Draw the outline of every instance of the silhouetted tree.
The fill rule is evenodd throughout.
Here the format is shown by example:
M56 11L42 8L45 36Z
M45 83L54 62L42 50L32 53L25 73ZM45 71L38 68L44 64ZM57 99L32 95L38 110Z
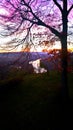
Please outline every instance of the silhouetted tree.
M48 30L51 30L47 32L49 36L50 31L53 32L51 33L58 37L61 42L62 54L62 85L64 94L66 99L68 98L68 91L67 74L67 43L68 27L68 23L70 19L71 21L72 15L73 4L72 0L2 0L4 1L0 1L0 7L2 11L1 12L4 11L6 12L1 14L0 12L0 20L2 28L3 26L4 31L3 33L1 32L2 35L6 35L19 34L24 33L24 38L19 40L19 41L15 39L17 43L15 46L17 47L18 45L23 44L32 28L38 28L38 26L42 26L46 28ZM25 33L25 30L27 30L27 33ZM15 42L14 40L13 44Z

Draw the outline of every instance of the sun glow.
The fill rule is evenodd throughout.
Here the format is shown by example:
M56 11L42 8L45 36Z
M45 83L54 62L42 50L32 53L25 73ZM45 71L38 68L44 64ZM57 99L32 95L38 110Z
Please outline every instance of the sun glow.
M44 51L45 52L49 52L49 50L59 49L60 51L61 47L61 43L56 41L53 46L52 44L51 46L51 42L49 48L47 45L43 46L45 45L38 46L40 45L35 46L35 45L29 48L23 49L22 50L22 45L18 46L17 48L11 49L12 50L5 48L7 49L1 48L0 49L0 53L5 52L22 52L20 51L29 52L40 52ZM71 52L73 52L73 44L71 43L72 44L68 44L68 50Z

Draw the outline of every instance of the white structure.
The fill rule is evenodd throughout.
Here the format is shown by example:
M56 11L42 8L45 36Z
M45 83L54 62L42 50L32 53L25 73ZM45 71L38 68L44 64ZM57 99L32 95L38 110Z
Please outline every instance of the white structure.
M30 63L28 64L32 64L33 68L34 68L34 72L37 73L44 73L48 71L44 68L41 68L40 65L40 59L37 60L28 62Z

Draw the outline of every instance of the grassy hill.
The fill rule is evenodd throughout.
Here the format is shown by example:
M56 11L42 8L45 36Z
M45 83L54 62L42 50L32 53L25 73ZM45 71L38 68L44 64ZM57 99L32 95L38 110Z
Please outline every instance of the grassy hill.
M73 128L72 120L73 114L73 73L69 73L68 75L69 79L69 98L70 96L69 102L65 103L63 100L61 93L61 83L60 79L61 75L60 72L50 71L49 73L41 74L26 74L22 72L15 73L11 73L8 77L7 79L3 80L0 81L0 129L2 130L6 129L15 130L64 130L68 128L71 129Z

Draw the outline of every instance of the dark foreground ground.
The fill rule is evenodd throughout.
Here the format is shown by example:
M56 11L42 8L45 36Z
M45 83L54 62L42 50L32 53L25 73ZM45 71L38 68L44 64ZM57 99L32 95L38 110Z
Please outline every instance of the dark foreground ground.
M66 104L63 100L61 92L60 77L60 73L56 72L52 72L48 74L35 74L27 75L21 74L16 76L16 73L14 76L2 81L0 81L0 130L23 130L64 130L69 129L69 130L73 129L73 95L72 97L73 91L73 73L70 73L69 76L69 100Z

